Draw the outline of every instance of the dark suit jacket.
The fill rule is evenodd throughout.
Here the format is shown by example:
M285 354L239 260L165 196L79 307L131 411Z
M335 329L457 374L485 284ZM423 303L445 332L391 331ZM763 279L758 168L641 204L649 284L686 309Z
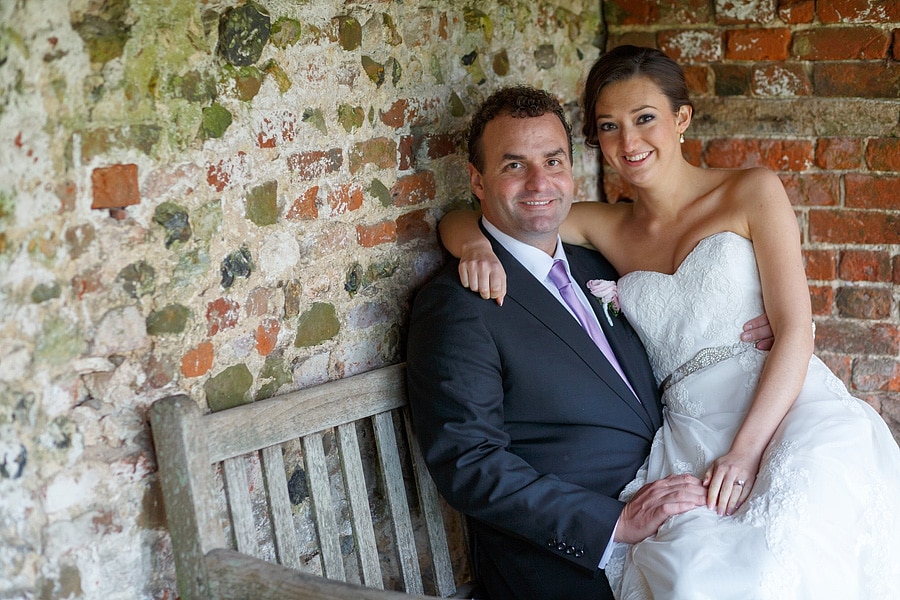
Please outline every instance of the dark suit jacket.
M508 598L612 598L605 576L597 567L623 506L616 498L643 463L662 418L659 398L643 346L621 314L609 328L599 302L593 303L610 344L643 403L639 403L577 321L517 260L492 238L494 249L507 272L508 292L502 308L461 286L455 260L419 292L414 302L408 346L407 367L411 408L418 439L438 488L451 505L468 517L477 578L493 600ZM595 251L566 246L573 277L592 299L584 284L589 279L618 279L613 267Z

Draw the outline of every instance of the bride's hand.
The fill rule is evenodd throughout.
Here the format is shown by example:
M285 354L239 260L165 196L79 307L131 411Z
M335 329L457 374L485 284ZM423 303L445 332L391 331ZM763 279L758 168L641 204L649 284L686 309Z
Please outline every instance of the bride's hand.
M506 291L506 279L505 270L489 245L480 244L465 248L461 254L459 265L459 274L462 285L479 294L485 299L495 299L498 305L502 306Z
M734 452L730 452L714 460L703 478L703 485L707 487L707 508L716 510L719 515L731 515L744 503L749 496L755 481L759 466L760 457L753 457Z

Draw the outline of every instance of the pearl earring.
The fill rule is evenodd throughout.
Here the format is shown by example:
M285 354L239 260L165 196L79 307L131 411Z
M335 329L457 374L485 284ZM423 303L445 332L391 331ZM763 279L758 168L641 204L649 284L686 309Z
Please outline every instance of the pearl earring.
M681 133L680 136L680 143L683 144L685 143L685 138L683 133Z

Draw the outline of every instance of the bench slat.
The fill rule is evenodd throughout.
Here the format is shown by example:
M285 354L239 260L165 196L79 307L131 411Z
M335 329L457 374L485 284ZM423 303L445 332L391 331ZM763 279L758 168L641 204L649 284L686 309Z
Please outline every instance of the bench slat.
M368 490L365 480L356 428L352 422L337 427L337 435L347 495L351 510L351 519L363 583L371 588L383 589L383 579L368 499Z
M434 570L435 584L438 595L444 597L449 596L455 592L456 588L445 528L442 514L439 494L427 468L419 445L413 432L411 420L407 410L402 410L418 492L426 527Z
M329 382L313 387L203 416L203 426L206 431L211 462L217 462L290 440L393 409L406 404L405 379L405 366L401 364L374 370L348 378Z
M250 487L244 457L238 457L224 460L223 466L228 504L230 510L234 537L238 551L259 558L260 555L249 492Z
M330 483L324 453L321 433L314 433L303 438L302 442L304 459L306 464L309 488L319 540L323 571L327 578L347 581L339 543L339 535L330 488Z
M391 513L400 565L406 592L423 594L421 577L411 521L403 479L395 431L390 413L383 413L373 416L373 421L380 462L384 479L386 494Z
M293 521L293 517L287 485L282 450L280 446L271 446L263 449L261 455L266 492L270 505L270 512L275 542L276 553L279 563L294 569L299 569L301 565L298 543Z

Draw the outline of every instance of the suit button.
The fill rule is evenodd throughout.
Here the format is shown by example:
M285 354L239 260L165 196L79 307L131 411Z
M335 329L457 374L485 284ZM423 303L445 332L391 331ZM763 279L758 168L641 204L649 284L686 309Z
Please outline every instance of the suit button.
M554 538L549 540L548 541L547 543L548 547L553 548L557 545L557 540Z
M577 558L581 558L583 555L584 557L584 552L582 549L578 549L574 552L574 556Z
M568 555L572 555L575 551L576 550L574 546L569 546L566 550L566 554Z
M561 542L556 546L556 547L558 551L562 551L566 550L567 547L565 543Z

